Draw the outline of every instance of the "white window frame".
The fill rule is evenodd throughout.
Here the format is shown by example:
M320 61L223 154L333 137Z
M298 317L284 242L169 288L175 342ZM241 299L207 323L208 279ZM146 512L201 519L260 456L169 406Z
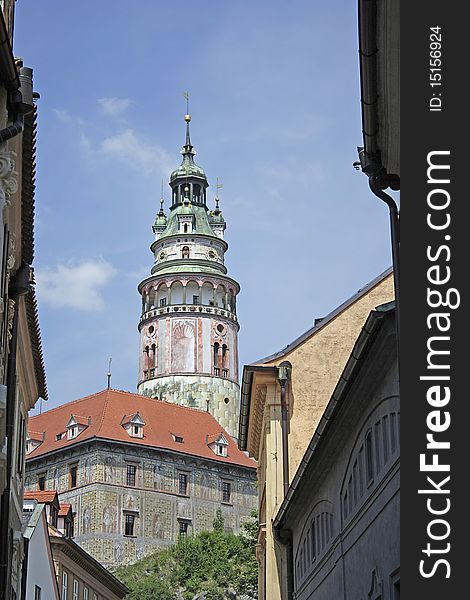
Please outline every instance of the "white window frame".
M73 600L79 600L79 582L78 580L74 578L73 583Z
M89 589L86 587L84 587L83 590L83 600L89 600Z
M68 582L68 573L64 570L62 573L62 591L61 600L67 600Z

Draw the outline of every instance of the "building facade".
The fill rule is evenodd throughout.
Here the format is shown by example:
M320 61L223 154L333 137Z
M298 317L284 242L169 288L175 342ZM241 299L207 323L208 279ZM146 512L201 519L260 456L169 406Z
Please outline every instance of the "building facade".
M39 397L47 398L36 303L33 284L34 234L36 108L34 104L32 69L25 67L22 60L14 57L12 50L15 1L3 0L0 4L0 540L0 598L16 598L20 596L22 575L21 569L24 550L22 531L22 499L24 480L24 449L27 415Z
M288 574L292 596L298 600L367 599L398 600L400 596L400 507L399 502L400 412L394 302L372 311L363 328L325 412L310 442L299 469L273 523L276 539L286 547Z
M259 529L257 551L259 566L259 599L279 600L288 598L288 558L285 547L277 542L272 525L294 476L300 465L313 433L323 415L334 388L349 357L357 337L371 309L393 299L393 277L390 269L360 290L348 300L325 317L317 320L316 325L281 351L244 368L242 381L239 447L254 456L258 462L259 500Z
M71 530L69 526L71 515L70 505L59 503L57 491L37 491L26 492L23 507L24 515L28 522L24 534L26 541L25 564L25 576L21 600L52 600L56 598L62 600L121 600L130 590L71 539Z
M61 502L70 504L75 515L74 540L105 567L114 567L135 561L158 548L175 543L179 537L211 529L219 508L222 512L226 529L238 533L243 522L257 506L256 463L237 448L236 444L208 412L176 405L140 395L111 389L59 407L30 418L27 445L27 489L58 490Z
M203 169L194 163L195 150L190 141L189 125L191 117L186 115L186 139L182 151L183 161L170 175L171 203L168 216L164 212L163 199L153 227L155 239L150 247L155 259L150 275L138 287L142 299L142 313L139 324L140 338L140 352L138 392L147 396L208 411L232 437L236 437L238 429L238 403L239 399L237 335L239 327L236 314L236 297L240 289L238 283L227 275L224 258L228 245L224 238L225 224L217 196L215 208L209 211L207 204L208 181Z

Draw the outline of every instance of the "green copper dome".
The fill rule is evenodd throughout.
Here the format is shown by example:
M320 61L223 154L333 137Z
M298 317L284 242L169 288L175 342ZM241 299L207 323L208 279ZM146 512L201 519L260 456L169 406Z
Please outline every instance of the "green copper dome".
M180 166L173 171L170 176L170 185L177 179L184 179L194 177L201 179L207 184L207 179L204 170L194 162L194 156L196 152L190 141L189 124L191 117L188 115L185 116L186 124L186 137L185 144L180 152L183 156L183 160Z

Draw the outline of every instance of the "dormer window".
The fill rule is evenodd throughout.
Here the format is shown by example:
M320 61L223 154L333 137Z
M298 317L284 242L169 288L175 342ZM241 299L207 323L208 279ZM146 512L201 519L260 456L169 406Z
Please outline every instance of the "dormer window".
M184 438L182 436L174 434L172 434L172 436L175 442L180 443L184 443Z
M90 424L91 418L72 414L66 426L67 432L67 439L70 440L74 439L80 435ZM57 436L56 440L62 439Z
M26 454L29 454L34 451L37 447L41 445L44 440L44 433L38 432L34 432L30 431L27 435L26 440Z
M224 457L228 457L228 441L222 432L218 434L210 436L206 436L206 443L216 455Z
M137 412L132 414L124 416L121 421L121 424L127 432L130 437L139 438L144 438L144 427L145 423L142 417L139 412Z

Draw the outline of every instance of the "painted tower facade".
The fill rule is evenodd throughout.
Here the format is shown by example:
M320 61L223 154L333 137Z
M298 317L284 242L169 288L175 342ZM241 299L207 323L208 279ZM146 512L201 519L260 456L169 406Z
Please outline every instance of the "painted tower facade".
M238 429L239 399L237 336L239 327L236 314L236 297L240 289L238 283L227 275L224 258L228 245L224 239L225 223L217 197L215 209L209 210L206 203L208 183L204 170L194 163L195 148L191 145L189 126L191 117L186 115L186 140L181 153L183 157L182 163L170 175L171 203L169 214L165 214L162 202L153 227L155 239L151 246L155 258L150 277L142 281L138 288L142 298L142 313L139 324L140 338L140 354L138 392L157 399L203 410L211 413L232 437L236 437Z

